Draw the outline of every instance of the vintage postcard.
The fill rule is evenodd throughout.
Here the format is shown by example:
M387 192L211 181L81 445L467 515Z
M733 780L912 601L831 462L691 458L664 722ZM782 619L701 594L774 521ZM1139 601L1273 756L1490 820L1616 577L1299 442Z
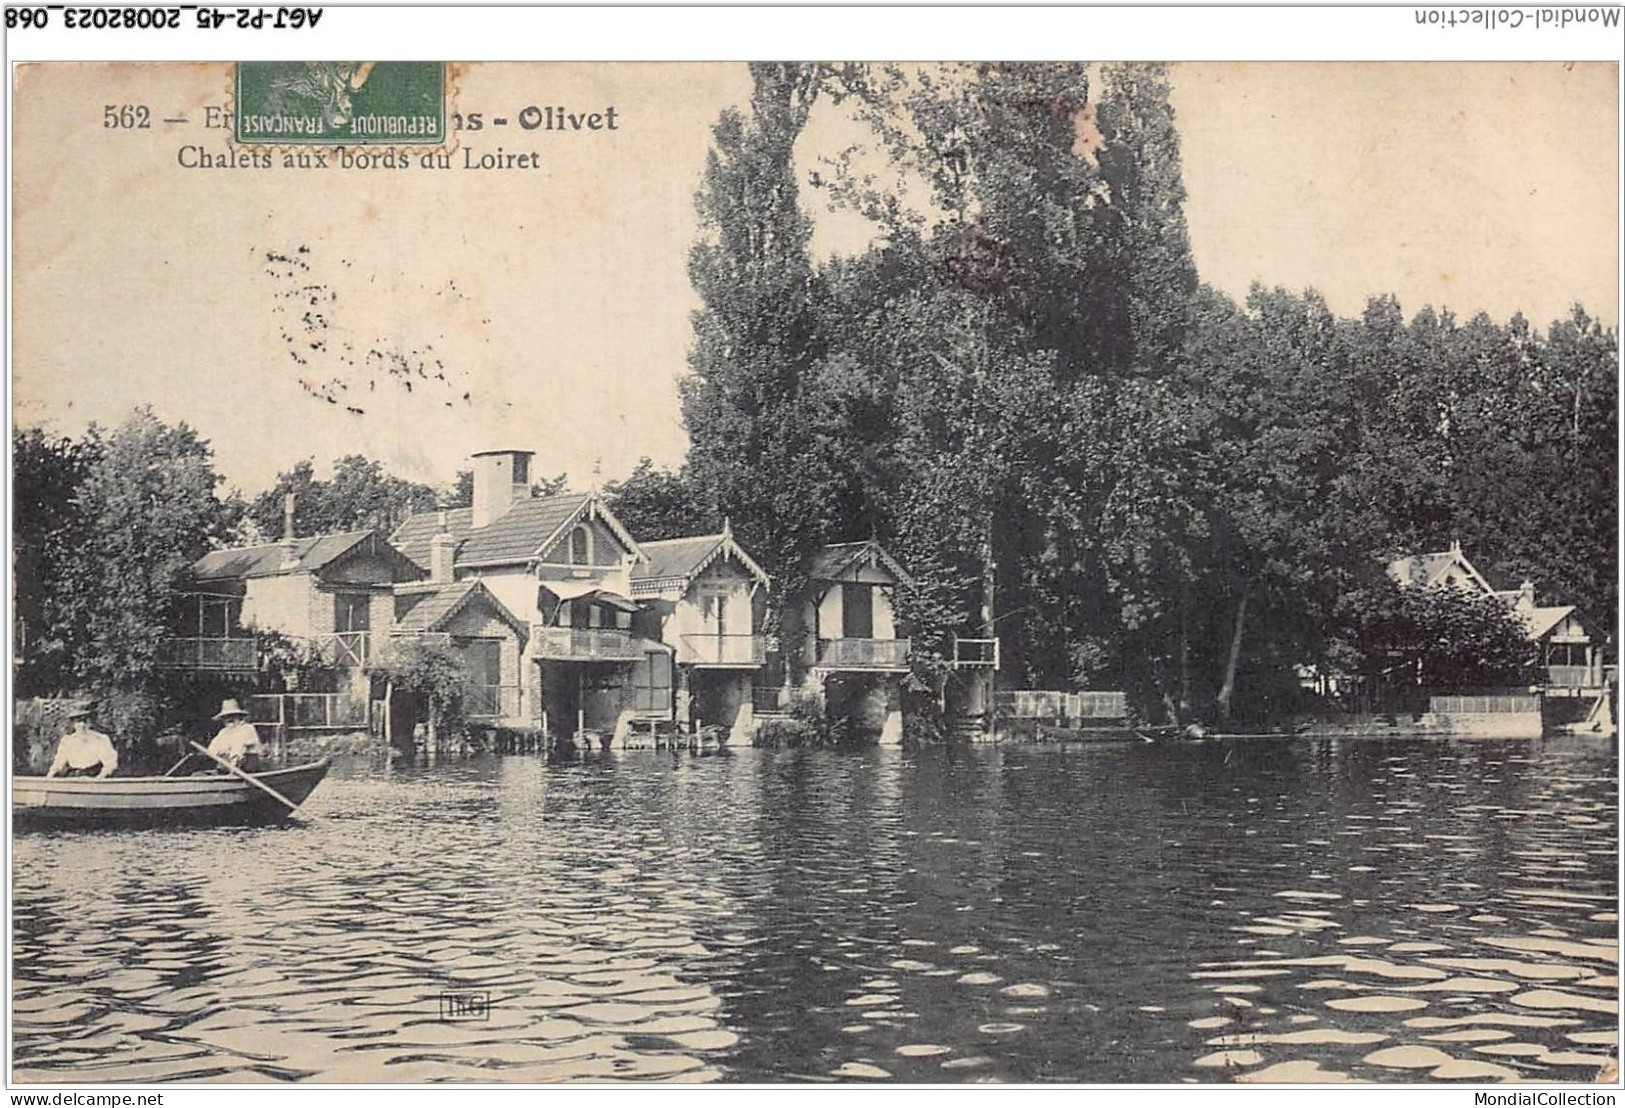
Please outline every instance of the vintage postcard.
M1194 1086L1618 1081L1618 81L1613 63L1175 63L1171 62L34 62L11 69L12 728L8 1081L19 1087L657 1082Z

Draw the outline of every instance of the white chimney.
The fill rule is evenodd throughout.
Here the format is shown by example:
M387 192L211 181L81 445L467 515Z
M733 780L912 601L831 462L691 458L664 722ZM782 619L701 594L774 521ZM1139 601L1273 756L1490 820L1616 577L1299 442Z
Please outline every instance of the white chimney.
M298 560L296 554L296 545L294 520L295 516L295 494L290 492L284 495L283 517L283 532L281 543L283 550L282 562L280 567L284 572L298 567Z
M438 515L439 529L431 539L430 554L430 581L440 584L449 583L453 580L453 572L456 541L449 531L446 510L441 510Z
M473 482L472 527L481 528L500 518L514 502L530 496L530 462L534 452L511 450L480 451L473 456Z

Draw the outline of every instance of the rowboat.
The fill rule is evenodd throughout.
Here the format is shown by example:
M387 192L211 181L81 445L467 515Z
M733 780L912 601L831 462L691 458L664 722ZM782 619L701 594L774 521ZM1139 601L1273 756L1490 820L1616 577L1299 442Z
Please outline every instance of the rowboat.
M110 778L64 777L15 777L12 784L13 823L18 827L57 826L88 827L253 825L286 820L293 810L272 795L273 791L297 806L305 800L326 775L330 763L326 760L252 775L264 789L241 777L222 774L168 777Z

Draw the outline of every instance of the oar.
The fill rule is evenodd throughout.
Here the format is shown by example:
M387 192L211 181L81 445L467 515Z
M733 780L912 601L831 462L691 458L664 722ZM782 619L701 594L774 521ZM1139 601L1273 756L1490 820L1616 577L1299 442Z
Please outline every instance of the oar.
M189 742L193 748L211 759L230 773L253 785L283 804L293 813L299 806L271 787L195 742Z
M162 776L167 777L172 777L181 767L189 762L193 756L189 753L185 755Z

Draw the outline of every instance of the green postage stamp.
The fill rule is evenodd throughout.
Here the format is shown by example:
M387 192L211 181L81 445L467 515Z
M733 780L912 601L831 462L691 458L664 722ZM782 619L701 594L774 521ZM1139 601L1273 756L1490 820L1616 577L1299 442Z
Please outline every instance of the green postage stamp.
M446 141L446 65L441 62L245 62L236 64L233 126L235 141L241 144L307 145L440 145Z

